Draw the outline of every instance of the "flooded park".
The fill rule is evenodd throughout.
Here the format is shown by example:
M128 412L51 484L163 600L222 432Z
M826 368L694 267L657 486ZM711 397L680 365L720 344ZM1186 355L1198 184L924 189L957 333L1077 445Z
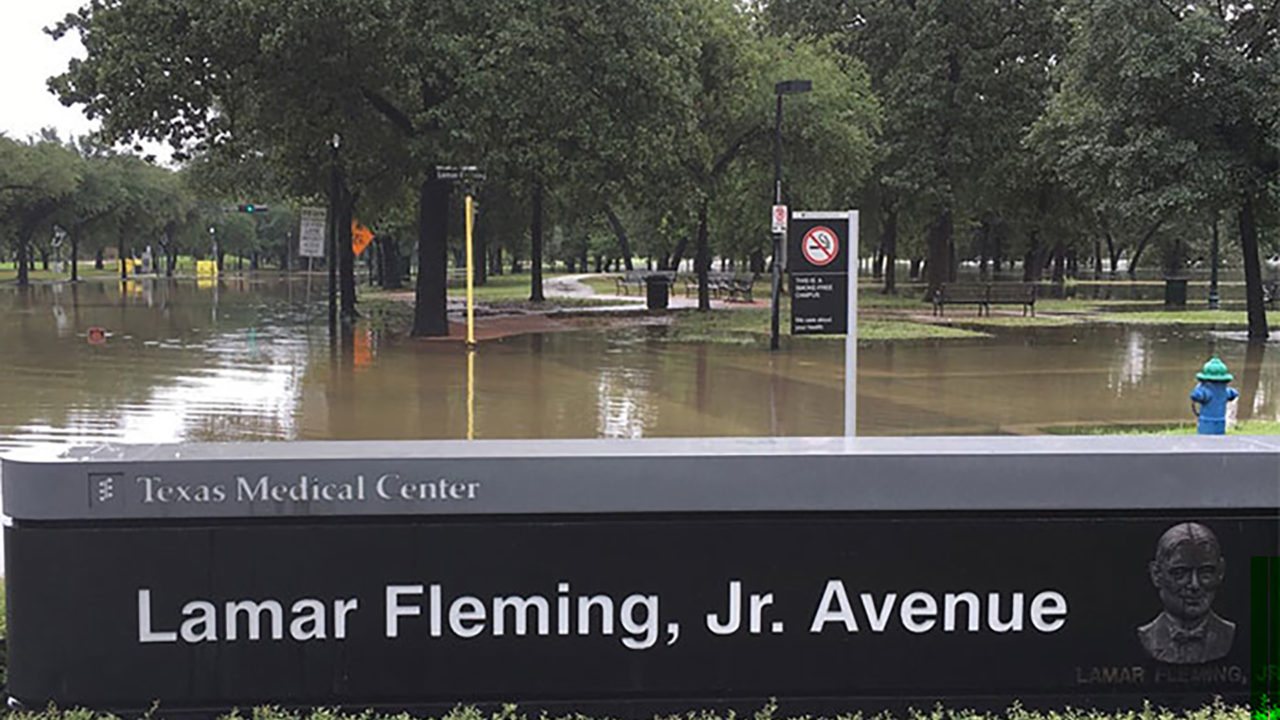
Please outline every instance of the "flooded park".
M787 340L776 354L759 343L671 342L666 325L650 322L514 335L479 343L469 384L467 354L461 342L416 340L363 321L332 339L324 318L323 282L265 274L210 280L154 278L0 288L0 363L7 389L0 397L0 453L27 447L83 444L346 439L620 438L726 436L828 436L842 433L843 341ZM1187 395L1197 370L1211 354L1219 354L1235 374L1241 397L1231 410L1239 420L1280 418L1280 349L1241 340L1241 334L1191 326L1087 322L1055 327L991 326L983 338L862 341L858 357L858 431L860 435L950 435L1071 433L1076 426L1193 423ZM86 342L91 326L106 330L105 343Z

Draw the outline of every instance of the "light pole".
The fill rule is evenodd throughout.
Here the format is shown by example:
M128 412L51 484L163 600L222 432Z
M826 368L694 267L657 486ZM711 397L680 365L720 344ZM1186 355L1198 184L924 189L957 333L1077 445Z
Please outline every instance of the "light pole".
M214 263L216 268L218 257L218 245L216 237L216 230L214 226L209 226L208 231L210 236L212 257L211 259Z
M1213 310L1219 309L1220 303L1218 284L1219 250L1218 218L1215 214L1213 225L1213 232L1211 248L1211 270L1208 300L1208 309Z
M782 146L782 137L783 95L808 92L812 90L812 80L797 79L784 81L775 84L776 107L775 116L774 151L774 203L779 206L783 203L781 162ZM774 241L771 284L771 323L770 350L775 352L779 347L779 311L781 287L782 255L785 239L785 232L775 234Z
M331 179L329 211L329 251L327 260L328 282L328 321L331 329L336 326L337 310L336 283L337 279L339 214L339 195L338 156L341 143L341 137L338 133L334 133L330 141L331 157L331 166L330 171Z

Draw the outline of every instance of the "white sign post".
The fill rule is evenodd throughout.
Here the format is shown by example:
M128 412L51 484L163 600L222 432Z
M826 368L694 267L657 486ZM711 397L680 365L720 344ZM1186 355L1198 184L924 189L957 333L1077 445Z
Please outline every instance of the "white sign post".
M325 244L327 212L325 208L305 207L300 210L299 256L310 258L323 258L325 254Z
M800 243L801 255L806 263L817 271L835 261L842 251L839 244L839 239L829 228L838 227L835 223L841 221L847 222L847 247L843 251L847 258L847 315L845 349L844 418L844 436L856 437L857 359L857 310L859 255L859 210L843 211L795 211L794 218L797 222L813 220L830 222L832 225L814 227L805 234Z

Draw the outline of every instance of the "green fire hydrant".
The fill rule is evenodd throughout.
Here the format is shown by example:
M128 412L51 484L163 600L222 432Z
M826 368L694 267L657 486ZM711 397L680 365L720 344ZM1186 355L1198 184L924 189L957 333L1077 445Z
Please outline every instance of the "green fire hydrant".
M1198 417L1197 434L1225 435L1227 403L1235 400L1239 395L1238 391L1227 386L1234 378L1220 358L1214 355L1195 377L1200 381L1190 393L1193 411Z

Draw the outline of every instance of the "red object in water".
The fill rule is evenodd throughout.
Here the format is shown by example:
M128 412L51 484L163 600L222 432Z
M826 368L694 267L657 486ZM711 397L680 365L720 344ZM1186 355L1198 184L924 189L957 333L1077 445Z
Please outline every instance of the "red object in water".
M89 344L98 345L105 344L107 338L107 334L104 328L95 326L87 329L87 340Z

